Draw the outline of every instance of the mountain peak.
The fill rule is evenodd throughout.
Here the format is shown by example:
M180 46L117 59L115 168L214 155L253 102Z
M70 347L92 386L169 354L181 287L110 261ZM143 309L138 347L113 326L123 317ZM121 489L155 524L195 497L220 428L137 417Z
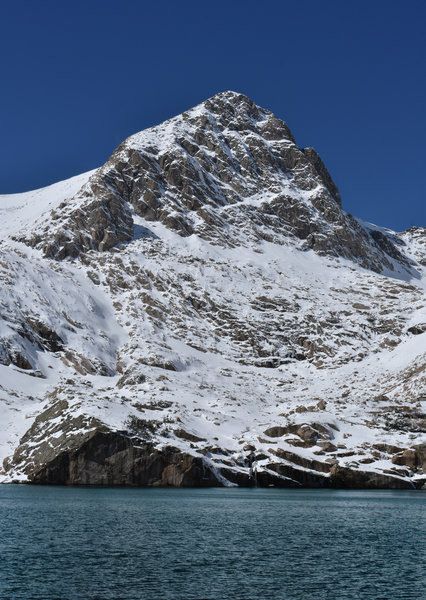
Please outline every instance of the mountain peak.
M255 103L252 99L241 93L229 90L222 92L220 92L205 100L202 104L211 108L215 107L215 110L221 110L226 104L230 105L235 109L239 109L244 108L245 110L250 109L254 111L266 112L262 108Z
M215 94L203 102L207 102L214 99L221 100L225 100L234 103L238 103L247 101L252 102L247 96L239 92L231 90L224 90L226 91L219 92Z
M285 127L285 133L288 138L295 143L295 141L290 131L283 121L275 117L270 111L263 108L258 105L244 94L228 90L229 91L220 92L209 98L193 109L195 115L200 108L213 115L218 119L218 123L231 128L236 127L238 131L246 128L249 130L254 128L262 122L264 126L268 124L276 127L282 132L283 124Z
M312 249L319 253L345 257L376 271L394 268L393 261L407 262L389 239L384 240L370 233L342 210L339 192L320 157L312 148L299 148L286 123L242 94L230 90L219 93L193 108L161 124L131 136L120 145L107 162L69 202L65 204L27 241L55 258L75 257L90 249L105 251L122 242L132 240L135 234L133 214L145 221L148 231L150 222L160 222L168 229L184 237L192 235L222 246L244 246L271 240L281 244L294 243L302 249Z

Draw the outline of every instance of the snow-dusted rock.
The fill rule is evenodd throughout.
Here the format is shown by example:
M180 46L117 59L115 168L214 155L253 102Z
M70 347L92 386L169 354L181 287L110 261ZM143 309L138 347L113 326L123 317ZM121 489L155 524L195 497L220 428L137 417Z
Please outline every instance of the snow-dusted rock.
M426 481L424 455L426 424L426 311L425 304L426 230L418 226L400 234L356 219L344 211L340 195L322 160L312 148L299 149L286 124L242 95L226 91L164 123L126 139L100 169L34 192L0 197L0 435L1 481L28 480L41 483L193 485L247 485L389 487L419 486Z
M238 245L250 238L282 241L282 234L303 240L305 246L319 252L347 257L375 270L393 266L389 258L405 259L392 242L378 230L367 232L349 215L342 210L339 192L318 154L311 148L299 148L286 124L242 95L224 91L193 109L158 126L132 136L120 145L104 166L93 174L85 186L68 202L64 201L50 216L50 221L30 238L30 244L43 249L46 255L56 258L73 257L89 249L108 250L117 244L132 239L132 212L150 222L159 222L182 236L195 235L222 245Z

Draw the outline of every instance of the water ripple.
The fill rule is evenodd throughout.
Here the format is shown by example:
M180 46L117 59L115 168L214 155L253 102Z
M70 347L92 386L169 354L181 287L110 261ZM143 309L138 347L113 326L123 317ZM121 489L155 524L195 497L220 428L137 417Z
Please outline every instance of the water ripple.
M417 600L425 597L426 577L426 545L425 492L363 492L315 490L258 490L88 489L2 485L0 489L0 599L5 600L201 600Z

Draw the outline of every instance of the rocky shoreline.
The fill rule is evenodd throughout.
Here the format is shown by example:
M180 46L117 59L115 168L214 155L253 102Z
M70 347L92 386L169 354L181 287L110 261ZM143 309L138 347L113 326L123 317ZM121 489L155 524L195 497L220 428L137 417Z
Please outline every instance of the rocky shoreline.
M351 469L334 464L307 460L303 461L296 455L288 456L289 462L267 463L259 471L256 467L256 454L248 455L245 468L216 468L208 457L194 456L171 446L158 450L152 444L115 432L95 431L78 449L62 452L46 463L29 471L27 483L35 485L112 486L141 487L222 487L227 486L250 487L369 489L425 489L426 479L418 479L415 484L401 477ZM290 459L303 463L298 466L291 463Z

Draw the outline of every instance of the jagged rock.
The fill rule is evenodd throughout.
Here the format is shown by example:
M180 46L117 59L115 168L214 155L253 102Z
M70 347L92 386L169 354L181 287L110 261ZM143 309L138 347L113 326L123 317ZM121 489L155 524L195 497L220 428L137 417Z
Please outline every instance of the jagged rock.
M22 354L14 349L12 349L6 354L5 358L2 363L7 365L11 363L17 367L24 370L32 370L33 366L27 358L27 357Z
M397 260L403 260L403 256L396 246L392 243L391 239L382 232L377 230L371 230L370 233L371 236L378 246L389 256Z
M36 319L32 318L29 315L26 320L26 321L35 334L37 340L40 346L41 347L51 352L57 352L63 349L64 342L59 335L48 326L44 323Z
M64 209L63 217L54 220L55 228L51 236L42 236L40 231L30 239L21 240L35 246L42 248L46 256L60 260L67 257L76 258L80 253L93 249L103 251L111 249L119 243L131 240L133 236L133 221L130 209L127 204L122 181L118 173L115 179L110 172L104 176L97 172L73 199L78 208L74 209L72 205L68 212L66 206L59 207Z
M389 238L379 231L371 231L369 236L352 217L342 211L339 192L322 161L313 148L298 148L287 125L243 95L233 92L224 92L216 95L197 107L161 125L130 137L120 145L102 169L96 172L68 206L64 206L64 217L55 216L51 233L43 237L40 231L27 242L43 249L46 255L58 259L76 256L90 249L104 251L133 238L133 222L130 207L140 216L149 221L159 221L184 237L195 233L224 244L223 226L230 222L251 220L250 202L246 205L240 203L256 195L265 194L265 199L253 222L261 220L271 233L287 230L289 234L305 240L306 246L320 253L340 255L354 260L377 271L384 267L394 268L388 257L405 260ZM300 203L295 200L296 191L310 192L310 203ZM171 145L162 146L165 126L170 132ZM256 235L263 237L262 229L256 225Z

